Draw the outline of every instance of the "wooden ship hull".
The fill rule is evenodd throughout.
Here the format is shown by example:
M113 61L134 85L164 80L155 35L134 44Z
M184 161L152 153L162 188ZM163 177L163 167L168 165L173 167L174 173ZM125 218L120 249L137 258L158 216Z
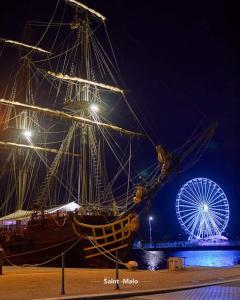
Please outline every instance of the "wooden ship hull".
M31 218L25 228L20 225L2 232L1 237L1 243L5 253L5 263L12 265L27 265L60 266L63 252L65 257L65 264L70 267L84 267L111 268L115 266L116 262L114 258L116 257L116 251L120 262L126 262L126 258L134 240L135 234L138 229L138 217L134 214L128 214L127 216L117 218L112 222L106 224L106 216L83 216L73 213L69 213L62 216L56 214L44 215Z
M213 124L197 137L193 145L187 147L182 154L175 158L170 155L160 146L157 147L157 153L160 166L158 174L153 177L149 184L137 185L132 198L132 208L121 214L117 214L112 210L108 212L98 211L91 210L86 213L82 212L81 207L72 211L61 211L55 209L52 213L36 211L29 214L28 218L19 220L15 217L14 224L7 216L0 219L1 224L0 229L0 246L4 251L5 262L11 265L15 265L60 266L63 253L65 257L66 266L85 267L110 268L115 266L117 255L119 264L126 267L129 267L126 260L128 253L132 246L136 233L139 228L139 215L154 195L168 180L172 175L177 174L182 161L188 156L193 153L211 140L217 124Z

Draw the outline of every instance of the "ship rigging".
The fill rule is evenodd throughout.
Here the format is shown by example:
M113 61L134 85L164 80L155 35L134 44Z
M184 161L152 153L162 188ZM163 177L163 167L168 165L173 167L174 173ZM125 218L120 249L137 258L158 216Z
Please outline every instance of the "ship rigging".
M76 0L65 0L66 8L72 12L72 19L66 23L54 23L55 13L52 17L40 39L36 44L4 38L0 40L5 49L13 47L20 52L19 69L10 80L12 86L7 88L0 100L0 108L3 113L0 144L0 150L3 154L0 176L1 183L0 190L2 197L0 208L2 214L1 222L0 241L8 260L18 264L40 264L56 262L62 252L69 253L68 260L72 265L106 267L111 265L115 259L114 253L119 250L119 259L123 262L131 246L139 226L139 215L146 205L164 184L199 159L206 148L214 133L216 125L212 125L204 131L193 136L182 146L172 152L166 150L160 145L154 145L153 154L156 162L147 167L148 175L142 184L138 182L139 173L134 166L134 157L137 153L133 149L140 139L151 139L127 101L124 89L119 87L117 81L118 65L114 64L116 57L110 42L109 53L97 37L100 28L106 29L105 24L106 18L99 12ZM115 100L124 102L129 110L126 120L127 128L112 123L113 104ZM54 36L52 45L47 49L41 46L45 40L49 41ZM49 32L52 28L58 28L52 36Z

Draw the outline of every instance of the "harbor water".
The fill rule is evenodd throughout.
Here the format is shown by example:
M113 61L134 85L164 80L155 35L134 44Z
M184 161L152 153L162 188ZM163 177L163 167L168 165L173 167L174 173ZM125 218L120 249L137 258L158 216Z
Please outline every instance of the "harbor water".
M139 265L139 269L152 270L157 270L167 268L167 259L170 257L183 257L185 262L185 266L198 266L219 267L232 266L240 264L240 250L195 250L173 251L161 251L138 249L133 249L130 253L128 259L137 261Z

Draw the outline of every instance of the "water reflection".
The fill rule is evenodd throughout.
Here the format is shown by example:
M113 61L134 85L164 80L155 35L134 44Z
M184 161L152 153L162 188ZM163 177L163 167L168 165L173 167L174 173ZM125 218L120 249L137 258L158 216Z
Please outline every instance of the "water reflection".
M167 258L164 252L165 251L155 251L137 250L133 250L130 255L130 259L137 260L137 261L139 265L139 269L151 270L155 270L162 269L166 268L167 264Z
M144 257L144 264L148 266L147 269L150 270L156 270L162 268L160 267L164 268L166 259L163 251L146 251Z
M185 266L211 266L215 267L232 266L240 264L240 250L213 250L179 251L160 251L132 250L129 257L129 260L136 260L139 265L139 269L155 270L167 268L167 258L172 256L177 257L185 257Z
M186 266L211 266L215 267L232 266L240 263L240 251L238 250L213 250L211 251L203 250L201 251L178 251L174 253L174 257L175 256L185 257L185 260Z

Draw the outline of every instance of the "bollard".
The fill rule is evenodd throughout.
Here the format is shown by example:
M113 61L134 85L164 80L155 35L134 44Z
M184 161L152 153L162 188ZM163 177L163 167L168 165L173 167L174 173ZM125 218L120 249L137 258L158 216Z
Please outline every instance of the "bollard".
M0 248L0 275L4 275L2 273L3 264L4 252L2 248Z
M64 271L65 265L65 254L63 251L62 256L62 267L61 282L61 295L65 295L65 275L64 273L65 269Z
M116 251L116 290L119 290L120 289L119 284L119 271L118 256L118 251Z

